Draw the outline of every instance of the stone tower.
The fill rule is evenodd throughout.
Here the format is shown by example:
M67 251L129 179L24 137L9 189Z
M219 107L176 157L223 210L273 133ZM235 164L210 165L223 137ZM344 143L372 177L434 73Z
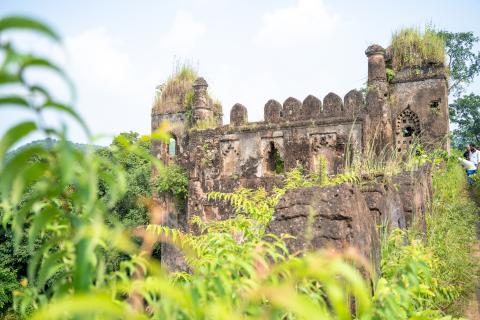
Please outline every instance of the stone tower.
M374 138L379 148L389 147L400 153L406 151L412 143L416 142L428 149L440 147L448 150L449 146L448 136L449 132L448 100L447 77L444 65L438 62L430 61L422 61L416 65L396 66L392 62L393 50L390 46L387 50L378 45L371 45L365 52L368 59L368 82L367 105L368 118L371 122L369 131L375 128L376 132L371 132L370 136ZM387 79L387 70L391 72Z
M185 104L185 97L188 93L188 88L182 88L173 94L165 90L164 86L157 87L157 96L152 110L151 123L151 128L153 133L164 121L168 122L171 136L169 143L165 144L158 141L154 141L152 147L153 154L165 164L169 164L176 161L177 156L183 152L183 144L186 138L187 124L187 108Z
M222 108L219 103L215 103L210 97L208 93L208 84L204 78L200 77L194 81L192 86L193 90L192 113L192 127L201 126L206 127L212 127L222 125Z
M188 81L169 81L164 85L158 86L154 104L152 108L151 123L151 127L152 133L161 126L163 122L168 122L170 137L169 141L166 143L155 140L152 141L152 154L166 165L177 164L181 164L185 162L184 158L188 135L188 130L190 126L189 119L189 106L187 105L188 97L192 95L192 80ZM186 224L184 212L180 211L171 194L158 194L154 191L153 195L158 205L159 212L162 217L162 221L157 222L173 228L184 230L183 226ZM162 264L174 269L179 267L179 263L177 263L181 256L178 250L168 243L161 243L161 256ZM158 174L155 170L153 174Z

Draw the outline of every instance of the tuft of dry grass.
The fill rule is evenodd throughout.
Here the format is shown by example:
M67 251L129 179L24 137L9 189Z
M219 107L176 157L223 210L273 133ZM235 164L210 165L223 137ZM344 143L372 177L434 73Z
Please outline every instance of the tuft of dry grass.
M186 109L185 101L186 101L188 97L192 95L192 86L194 81L198 76L197 71L191 66L187 64L180 64L175 67L175 69L173 73L164 84L158 87L155 97L153 105L154 110L158 112L174 112Z
M420 66L424 64L444 64L445 60L445 44L442 38L435 31L428 27L427 26L423 32L416 28L405 28L393 33L391 42L392 46L392 65L397 72L405 67Z

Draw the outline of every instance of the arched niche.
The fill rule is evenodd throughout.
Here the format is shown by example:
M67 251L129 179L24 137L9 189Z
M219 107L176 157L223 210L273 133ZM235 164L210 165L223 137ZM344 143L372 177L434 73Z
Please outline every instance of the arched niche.
M171 158L172 157L177 155L178 146L177 143L177 139L175 135L171 134L168 144L168 149L167 147L168 154Z
M284 171L284 160L280 151L280 146L274 140L264 141L263 154L263 171L264 175L269 175L282 174Z
M421 133L420 121L417 114L415 112L411 111L409 107L406 109L397 116L396 123L396 148L397 152L402 152L407 151L415 140L418 139Z

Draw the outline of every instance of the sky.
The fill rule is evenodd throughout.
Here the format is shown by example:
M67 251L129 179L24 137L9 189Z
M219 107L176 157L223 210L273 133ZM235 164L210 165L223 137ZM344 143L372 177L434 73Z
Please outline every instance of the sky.
M108 144L112 136L121 132L134 131L144 134L150 133L150 115L155 87L165 81L178 65L186 62L194 67L209 84L209 92L223 104L224 123L228 123L230 109L237 102L247 106L249 121L262 121L264 104L272 98L282 102L290 96L302 100L311 93L321 99L329 92L334 92L343 97L350 89L363 87L367 73L367 61L363 51L372 43L388 46L392 33L400 28L433 24L436 28L455 32L472 31L480 37L480 0L457 0L453 1L413 0L394 1L376 0L358 1L322 0L183 0L178 1L156 0L84 0L80 1L26 0L0 0L0 15L20 14L37 18L49 24L61 34L63 41L60 47L40 37L21 34L10 35L21 47L50 57L66 68L76 86L75 106L94 133L101 136L96 142L100 144ZM0 111L0 133L28 115L14 109ZM63 99L70 99L65 88L59 80L38 73L39 80L48 82L48 86ZM71 127L70 140L84 143L86 138L78 127ZM480 94L480 79L477 79L466 91Z

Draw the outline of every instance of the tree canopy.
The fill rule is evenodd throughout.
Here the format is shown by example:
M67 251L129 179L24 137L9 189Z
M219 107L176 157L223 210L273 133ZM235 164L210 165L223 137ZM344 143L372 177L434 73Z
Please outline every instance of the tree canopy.
M480 144L480 96L472 93L456 99L450 106L450 118L452 122L458 126L453 130L454 138L454 142L456 146L461 146L470 143Z
M455 96L460 96L465 91L465 87L469 85L480 72L480 52L474 52L473 47L480 39L471 32L457 32L441 31L437 33L444 39L447 59L446 64L449 70L450 75L449 92Z

